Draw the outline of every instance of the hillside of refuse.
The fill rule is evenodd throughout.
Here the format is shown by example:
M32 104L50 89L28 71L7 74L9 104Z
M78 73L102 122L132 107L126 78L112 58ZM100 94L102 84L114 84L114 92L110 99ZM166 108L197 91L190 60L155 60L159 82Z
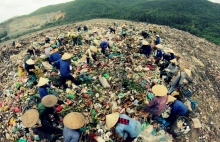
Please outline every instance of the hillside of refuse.
M1 65L0 69L1 85L0 83L1 91L0 101L1 107L1 113L0 115L1 123L0 134L3 141L4 139L5 133L11 134L11 137L20 135L12 132L11 118L18 119L22 114L11 109L23 104L25 96L19 101L15 94L17 93L16 83L19 82L24 84L24 79L18 78L17 66L22 64L24 55L30 45L34 45L39 51L39 56L33 58L41 65L40 57L44 52L40 43L44 42L46 36L49 36L52 40L60 36L67 36L68 31L75 30L80 25L82 26L87 25L89 29L88 33L81 33L84 41L92 31L97 31L101 37L108 36L108 38L118 38L122 26L126 25L131 34L129 38L130 40L116 40L115 45L116 51L120 51L117 58L111 61L102 56L99 57L101 67L97 68L95 64L90 65L90 68L84 64L77 66L78 64L74 62L73 66L80 72L88 72L89 75L93 77L93 82L90 84L85 84L79 87L88 92L89 88L94 87L99 93L95 101L101 103L95 107L100 107L103 113L110 111L104 106L99 105L104 101L108 104L110 100L107 96L111 93L116 94L122 91L120 87L120 81L123 81L122 76L129 73L127 70L131 70L135 82L140 82L140 79L151 78L158 79L157 70L144 71L136 72L135 69L138 65L138 64L143 62L143 69L145 62L151 61L138 54L137 46L134 41L138 38L140 31L144 30L149 31L153 29L155 33L160 35L162 45L164 49L173 49L174 52L180 56L183 68L191 68L194 81L188 86L192 92L192 97L190 98L196 102L196 106L194 112L201 125L193 129L194 125L192 122L192 131L186 136L178 138L177 141L186 142L198 141L200 142L219 141L220 137L220 124L219 120L220 116L219 104L220 84L220 57L219 46L210 42L203 38L199 38L189 33L166 26L119 20L107 19L96 19L92 20L66 25L56 27L43 30L23 36L14 41L21 43L20 47L15 49L11 48L11 41L1 43ZM66 51L73 53L74 57L80 60L82 56L88 48L87 44L77 45L77 49L71 46L67 47ZM111 88L103 88L97 80L99 75L107 73L112 79L110 82ZM127 66L127 62L124 58L118 59L128 53L129 51L129 56L133 56L135 62L131 65ZM115 21L119 26L116 30L116 34L114 35L108 33L108 27L114 25ZM76 96L77 99L72 101L88 103L89 97ZM140 90L136 90L136 94L146 93L146 87L138 87L134 85L137 89L142 89L143 92L137 93ZM66 100L66 93L61 93L60 99ZM86 108L89 107L79 103L78 107ZM132 51L125 46L129 43L132 47ZM152 33L152 38L146 39L150 44L154 35ZM114 73L112 69L114 65L116 68ZM6 105L2 106L3 102L8 102ZM34 87L35 93L37 94L36 86ZM77 94L73 88L71 91ZM109 54L114 54L111 50ZM131 91L128 87L126 91ZM5 110L4 110L5 106L9 107ZM125 70L124 65L128 67ZM12 102L12 106L8 104ZM24 88L29 87L24 85ZM44 76L47 76L46 72Z

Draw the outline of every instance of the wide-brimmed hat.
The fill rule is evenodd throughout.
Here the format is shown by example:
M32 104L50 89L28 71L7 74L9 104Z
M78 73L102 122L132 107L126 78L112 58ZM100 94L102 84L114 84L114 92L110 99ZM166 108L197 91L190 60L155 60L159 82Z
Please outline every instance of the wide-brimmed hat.
M166 52L170 53L174 53L172 54L176 53L171 49L170 49Z
M185 73L190 77L191 77L191 70L187 69L184 69Z
M30 50L33 50L33 47L31 46L30 45L28 49Z
M160 44L158 44L157 43L156 48L162 49L164 47Z
M46 78L41 77L39 80L38 84L36 85L39 86L39 87L44 85L48 83L50 81Z
M101 44L100 43L98 40L94 40L94 43L97 45Z
M66 53L64 53L61 59L63 60L67 60L71 58L72 56L72 54Z
M143 45L148 45L149 43L147 41L143 41L142 44Z
M168 95L168 98L167 103L173 102L177 99L176 98L170 95Z
M98 52L98 51L97 47L93 46L90 46L90 50L93 52Z
M106 125L108 128L112 128L118 121L119 117L120 114L117 112L107 115L106 116Z
M178 62L175 60L177 59L170 60L171 63L175 63L177 66Z
M22 115L21 120L24 126L30 128L32 127L38 122L39 118L39 112L35 109L31 109L27 111Z
M52 95L46 95L48 96L44 96L41 101L44 106L47 107L52 107L57 104L58 100L58 98L56 96Z
M143 37L139 37L139 40L143 40Z
M26 61L26 64L30 65L34 65L36 63L31 59L30 59Z
M44 48L50 47L50 44L46 44L41 47Z
M71 129L78 129L82 127L85 123L85 117L80 113L76 112L72 112L68 114L64 117L63 122L65 126Z
M167 95L168 91L166 87L163 85L155 85L152 87L152 91L155 95L156 96L163 96Z

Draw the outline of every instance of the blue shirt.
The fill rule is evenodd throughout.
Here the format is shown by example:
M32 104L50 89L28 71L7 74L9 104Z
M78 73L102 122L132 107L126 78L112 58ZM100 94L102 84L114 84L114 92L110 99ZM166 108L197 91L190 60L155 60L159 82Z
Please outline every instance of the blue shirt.
M69 61L60 59L61 60L59 60L55 62L54 62L53 66L59 69L60 69L60 73L62 77L65 77L70 76L70 65Z
M157 52L156 57L162 57L163 56L162 51L161 49L157 49Z
M158 36L155 41L156 46L157 45L160 44L160 38Z
M54 62L61 59L61 57L59 53L57 52L53 52L55 53L51 54L49 58L50 62Z
M38 88L38 89L40 97L42 98L47 95L48 95L47 88L48 87L50 87L50 85L48 84L45 85Z
M70 129L64 126L63 133L64 138L65 142L78 142L79 138L80 138L80 134L79 130Z
M141 130L141 124L140 122L135 120L124 114L120 114L120 118L126 119L129 120L129 125L121 124L122 123L117 123L116 127L116 131L119 135L123 137L123 135L125 139L126 138L128 137L128 133L130 137L133 138L137 137L140 134Z
M106 49L109 45L110 44L106 41L102 41L100 44L100 46L102 49Z
M185 115L187 113L188 109L186 105L180 101L179 100L175 100L171 106L172 110L171 108L171 115Z

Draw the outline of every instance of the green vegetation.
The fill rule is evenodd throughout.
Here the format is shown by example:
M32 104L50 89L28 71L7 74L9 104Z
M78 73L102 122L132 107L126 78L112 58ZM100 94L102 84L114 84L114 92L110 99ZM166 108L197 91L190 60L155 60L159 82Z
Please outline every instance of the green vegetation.
M207 0L77 0L70 2L41 8L26 16L32 16L51 12L55 12L59 10L66 13L65 19L60 19L54 23L48 23L41 28L46 28L63 24L96 18L105 18L120 19L138 21L170 26L182 30L187 31L199 37L202 37L210 41L220 45L220 4L216 4L212 3Z

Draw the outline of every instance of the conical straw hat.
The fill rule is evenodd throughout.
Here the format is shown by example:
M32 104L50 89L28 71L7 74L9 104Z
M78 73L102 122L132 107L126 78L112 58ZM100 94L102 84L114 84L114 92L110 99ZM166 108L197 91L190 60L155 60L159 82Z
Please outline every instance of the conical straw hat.
M142 44L143 45L148 45L149 43L147 41L143 41Z
M90 50L93 52L97 52L98 51L97 47L93 46L90 46Z
M35 109L31 109L27 111L26 111L21 118L21 120L24 126L30 128L32 127L38 122L39 118L39 112Z
M164 47L160 44L156 45L157 48L162 49Z
M67 60L71 58L72 56L72 55L68 53L64 53L64 54L61 59L63 60Z
M167 103L173 102L177 99L176 98L170 95L168 95L168 98Z
M108 128L112 128L118 121L119 117L120 114L117 112L107 115L106 116L106 125Z
M161 37L158 35L156 35L156 37Z
M44 96L41 101L44 106L47 107L52 107L57 104L58 100L58 98L56 96L52 95L46 95L48 96Z
M176 59L170 60L171 63L175 63L177 66L177 62Z
M174 55L175 52L171 49L170 49L166 52L173 53Z
M38 84L36 85L39 87L44 85L48 83L50 81L46 78L41 77L39 80Z
M71 129L78 129L82 127L85 123L85 120L84 116L80 113L76 112L72 112L68 114L64 117L63 122L65 126Z
M191 77L191 70L187 69L184 69L185 73L190 77Z
M156 96L163 96L167 95L168 91L166 87L163 85L155 85L152 87L152 91L155 95Z
M101 44L100 43L98 40L94 40L94 43L97 45Z
M30 59L25 62L29 65L34 65L36 63L31 59Z

